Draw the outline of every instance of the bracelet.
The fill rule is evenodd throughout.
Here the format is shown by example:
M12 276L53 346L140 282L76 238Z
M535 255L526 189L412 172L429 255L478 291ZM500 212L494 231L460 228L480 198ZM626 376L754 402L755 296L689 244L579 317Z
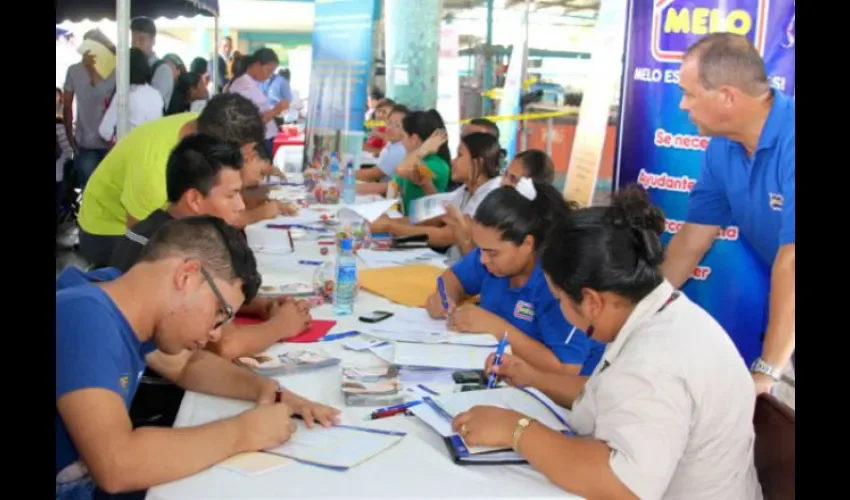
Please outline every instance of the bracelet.
M525 431L535 420L523 417L518 421L512 436L512 448L515 452L519 454L518 445L521 437Z

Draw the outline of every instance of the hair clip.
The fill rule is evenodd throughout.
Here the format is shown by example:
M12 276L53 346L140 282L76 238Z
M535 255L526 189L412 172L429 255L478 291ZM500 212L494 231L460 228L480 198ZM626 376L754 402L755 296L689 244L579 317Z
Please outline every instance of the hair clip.
M533 182L530 178L524 177L518 181L516 186L516 190L524 197L530 201L536 200L537 192Z

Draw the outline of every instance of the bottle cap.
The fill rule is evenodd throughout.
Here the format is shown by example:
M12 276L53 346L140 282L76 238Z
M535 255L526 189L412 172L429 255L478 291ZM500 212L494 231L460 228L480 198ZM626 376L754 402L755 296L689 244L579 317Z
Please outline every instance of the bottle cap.
M352 239L348 238L345 238L340 240L340 246L341 250L346 251L351 251L353 248L353 243Z

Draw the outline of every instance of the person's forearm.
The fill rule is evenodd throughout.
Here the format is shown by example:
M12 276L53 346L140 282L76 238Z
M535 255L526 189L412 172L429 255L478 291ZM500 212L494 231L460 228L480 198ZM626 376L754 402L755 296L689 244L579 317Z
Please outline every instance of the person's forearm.
M376 194L381 195L385 195L387 191L388 187L388 183L384 182L377 182L373 183L356 184L355 188L356 194L361 195L371 195Z
M571 408L588 381L589 377L572 374L555 373L540 371L529 385L541 391L554 402L560 406L566 408Z
M130 216L129 211L126 216L126 226L128 229L132 229L136 224L138 224L139 220L135 218L131 215Z
M90 83L92 87L96 87L104 80L102 76L94 68L88 71L90 79ZM105 94L105 92L102 92L101 89L97 89L98 95Z
M376 166L368 168L361 168L357 170L355 174L355 178L357 181L368 182L373 182L378 181L385 175L383 171Z
M262 114L262 120L264 124L272 120L279 114L280 114L278 110L274 108L267 111Z
M109 493L145 490L154 486L192 475L238 453L249 451L246 446L239 416L195 427L177 428L139 427L131 433L126 441L115 443L111 450L110 465L104 477L95 477L99 487Z
M677 289L682 287L692 275L699 262L702 258L705 252L698 248L690 247L687 239L684 234L680 233L673 237L666 250L665 256L662 266L662 272L666 279Z
M584 498L616 499L635 499L634 495L616 476L610 466L610 457L611 451L605 443L594 439L565 436L535 421L527 428L519 439L518 450L528 461L530 465L539 471L551 481L563 489Z
M275 381L257 375L246 369L237 366L221 357L206 351L197 351L189 360L176 382L182 389L234 399L256 401L259 397L264 386Z
M424 195L428 196L429 195L433 195L438 193L438 191L434 185L432 181L425 181L420 187L422 188Z
M246 325L231 325L222 332L222 337L219 342L208 345L210 351L227 360L232 360L244 356L248 356L261 353L279 341L283 335L275 325L268 322L258 324Z
M763 347L762 356L765 362L780 369L787 363L795 348L795 249L782 247L772 268L769 313L769 319Z
M461 253L461 255L465 255L474 250L476 247L471 237L465 240L457 242L457 246Z
M268 219L263 215L264 204L251 209L247 209L241 212L235 219L233 226L239 229L243 229L249 225Z
M66 101L66 102L63 108L63 124L65 128L67 137L71 146L75 148L75 141L73 123L74 118L73 113L73 107L71 101ZM71 99L74 98L72 94Z
M412 225L402 222L397 222L394 220L389 227L389 233L398 237L403 237L419 235L425 235L428 239L429 245L435 247L447 247L456 243L453 232L446 226L439 227L423 225Z

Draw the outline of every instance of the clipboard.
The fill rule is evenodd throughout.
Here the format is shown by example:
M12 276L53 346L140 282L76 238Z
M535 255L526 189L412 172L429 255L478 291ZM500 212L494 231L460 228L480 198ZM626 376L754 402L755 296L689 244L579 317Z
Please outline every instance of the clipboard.
M527 464L527 460L515 452L509 447L477 452L471 451L460 435L453 433L449 436L444 435L443 440L454 463L458 465L504 465ZM524 388L514 388L532 397L544 407L564 428L557 431L564 435L571 436L577 435L575 431L557 411L535 393ZM453 419L451 415L430 397L423 397L422 402L436 413L449 421Z

